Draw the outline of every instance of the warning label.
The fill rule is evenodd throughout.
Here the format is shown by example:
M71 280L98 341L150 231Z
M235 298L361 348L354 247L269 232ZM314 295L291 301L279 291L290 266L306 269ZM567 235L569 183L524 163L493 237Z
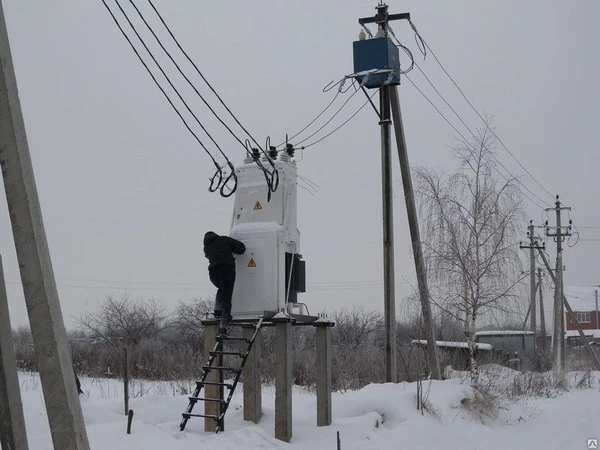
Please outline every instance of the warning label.
M263 209L261 204L258 200L255 204L253 209L256 210L261 210Z
M251 257L248 263L247 267L252 268L258 267L257 266L255 260L252 258Z

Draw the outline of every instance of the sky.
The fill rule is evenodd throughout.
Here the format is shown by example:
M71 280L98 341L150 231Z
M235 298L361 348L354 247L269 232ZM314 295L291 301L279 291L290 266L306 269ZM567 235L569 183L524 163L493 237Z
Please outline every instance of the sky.
M108 295L160 300L170 309L179 302L214 295L202 249L202 238L207 229L228 234L234 201L206 191L213 164L168 105L112 21L101 1L63 2L3 0L4 9L43 216L66 327L74 328L77 315L93 311ZM596 255L600 241L600 222L596 120L600 98L598 54L600 5L596 0L453 2L439 0L390 3L390 13L409 12L421 35L478 110L491 116L497 133L521 165L501 148L497 156L530 191L524 205L527 217L541 224L544 208L553 206L553 195L558 194L582 234L578 245L564 249L566 285L597 285ZM336 91L322 92L325 85L352 72L352 43L361 31L356 19L375 14L376 1L334 0L319 2L311 0L206 2L154 0L158 9L200 69L249 131L262 143L268 135L276 144L303 128L331 101ZM319 187L298 190L298 225L302 235L301 250L307 266L307 293L300 295L312 314L362 305L368 309L383 310L380 134L377 117L368 104L348 125L298 155L298 173ZM405 78L399 92L411 166L429 166L450 172L455 168L449 149L459 136ZM405 312L405 298L416 286L397 158L394 151L394 186L398 191L394 206L396 301L399 319ZM419 65L470 128L482 124L430 55L423 61L407 21L391 24L399 39L412 50ZM0 252L3 258L13 327L28 323L5 198L0 196ZM241 163L245 152L198 103L193 107L235 165ZM468 133L416 68L408 75L462 133ZM359 91L329 125L305 143L321 138L357 111L366 100ZM136 2L150 16L147 2Z

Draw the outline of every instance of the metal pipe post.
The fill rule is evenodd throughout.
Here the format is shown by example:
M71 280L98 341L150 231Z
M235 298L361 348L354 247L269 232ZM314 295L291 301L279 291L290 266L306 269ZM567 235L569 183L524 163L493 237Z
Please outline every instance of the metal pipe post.
M421 307L428 340L427 350L430 371L432 379L442 379L442 376L437 349L433 318L431 310L425 265L421 243L419 226L408 157L399 100L397 90L395 86L391 90L391 103L394 126L402 179L413 253L417 277Z

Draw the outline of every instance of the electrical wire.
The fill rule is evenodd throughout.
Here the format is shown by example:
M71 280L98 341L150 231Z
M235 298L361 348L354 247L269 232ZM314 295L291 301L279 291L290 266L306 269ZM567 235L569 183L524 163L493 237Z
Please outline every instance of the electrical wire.
M317 144L322 141L336 132L353 119L370 101L379 91L379 89L374 92L368 100L359 107L359 109L346 120L341 124L333 130L324 136L317 140L309 144L302 146L301 149L305 149Z
M458 129L440 110L433 102L412 80L407 74L406 77L413 86L427 101L436 111L454 130L462 139L462 142L466 145L473 151L475 151L472 147L468 140ZM543 206L524 193L523 192L523 196L530 200L533 204L537 206L541 209L544 209L544 206ZM541 201L544 202L523 184L520 184L529 192ZM498 173L505 181L509 182L509 178L507 178L504 174L497 170ZM496 159L495 159L499 164L502 167L510 174L510 171L501 163ZM519 178L512 178L517 182L519 182Z
M209 179L210 184L208 189L211 193L224 188L222 167L217 162L212 154L198 136L193 130L169 96L140 54L135 46L121 25L113 12L105 0L101 0L116 25L154 82L185 126L199 144L209 156L217 170L213 176ZM215 180L218 180L217 184L215 186Z
M553 198L555 196L543 186L533 175L528 169L524 167L515 155L508 148L500 138L489 126L485 119L475 107L466 95L446 69L438 58L435 53L419 33L419 38L429 52L434 58L442 70L454 85L471 108L479 117L489 130L495 137L501 145L517 163L531 178L540 188ZM416 27L411 21L411 25L416 33Z
M150 5L179 49L213 93L231 116L240 127L250 138L259 149L262 149L252 135L241 123L235 115L225 103L220 96L205 77L194 62L189 56L180 43L166 22L161 14L157 9L152 1L153 0L147 0Z
M413 58L413 63L418 69L441 99L451 110L476 141L478 138L475 134L462 118L458 112L450 104L437 88L428 76L427 76L418 63L416 63ZM518 178L513 178L532 195L545 205L545 201L532 191ZM492 152L489 156L509 174L512 173ZM394 38L401 47L406 51L406 47L403 46L393 34ZM497 136L486 122L486 126L497 139ZM468 145L468 142L461 132L460 134L463 139L464 143ZM407 76L412 85L416 87L415 83ZM426 96L421 90L417 88L422 95ZM542 207L536 202L534 202L538 207ZM412 57L412 52L407 54ZM458 130L453 126L454 130L458 132ZM438 108L435 109L441 114ZM432 105L434 104L428 99ZM444 119L449 123L448 119ZM531 198L527 197L528 198L533 202ZM505 178L507 182L509 180Z

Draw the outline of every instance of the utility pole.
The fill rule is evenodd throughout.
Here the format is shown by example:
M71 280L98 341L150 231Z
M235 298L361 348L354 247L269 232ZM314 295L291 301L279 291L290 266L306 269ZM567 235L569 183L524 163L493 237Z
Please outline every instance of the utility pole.
M62 450L90 450L77 391L74 372L43 222L41 210L19 97L3 7L0 0L0 160L6 197L24 293L49 423L54 448Z
M389 73L388 81L379 84L381 141L382 165L383 218L384 288L386 339L386 381L396 382L397 378L396 359L396 330L394 280L393 219L392 207L393 203L391 158L390 127L392 123L390 116L391 108L397 143L412 245L416 269L421 303L428 341L428 355L431 377L435 379L442 378L429 299L425 266L421 246L416 210L400 110L395 84L399 84L399 59L397 67L372 67L368 69L383 69ZM378 27L377 38L384 38L386 44L397 50L388 37L388 21L411 18L409 13L395 14L388 14L388 6L381 1L376 8L377 13L374 17L360 18L358 24L376 23ZM364 69L357 70L357 49L355 45L355 69L358 73ZM385 62L393 65L394 61L390 60ZM364 53L358 54L364 59ZM397 75L395 82L389 81L393 79Z
M596 325L596 329L600 329L599 317L598 298L598 291L596 288L595 293L595 299Z
M564 314L563 297L564 297L563 276L562 243L566 236L570 236L570 225L563 230L561 219L561 214L562 210L570 210L571 208L562 206L557 194L554 208L547 208L546 211L555 211L556 215L556 225L554 233L550 232L550 228L546 220L546 235L550 237L554 237L557 247L554 305L554 326L552 344L552 353L555 369L563 369L565 362Z
M600 360L594 351L589 342L579 322L574 314L563 292L562 297L562 301L567 310L571 317L572 321L576 328L583 343L591 358L596 370L600 370ZM544 263L548 273L552 280L555 284L555 291L556 289L556 278L544 253L540 248L538 251L541 258Z
M529 309L531 313L531 331L534 331L534 338L537 330L536 317L536 285L535 262L535 250L540 248L542 249L546 247L538 245L537 239L534 235L534 227L533 222L531 219L527 234L529 238L529 244L524 246L522 242L520 242L520 249L529 249L530 257L530 304Z
M545 315L543 301L543 290L542 283L543 269L538 267L538 275L539 297L540 319L541 328L542 344L542 352L545 356L546 346L546 334Z

